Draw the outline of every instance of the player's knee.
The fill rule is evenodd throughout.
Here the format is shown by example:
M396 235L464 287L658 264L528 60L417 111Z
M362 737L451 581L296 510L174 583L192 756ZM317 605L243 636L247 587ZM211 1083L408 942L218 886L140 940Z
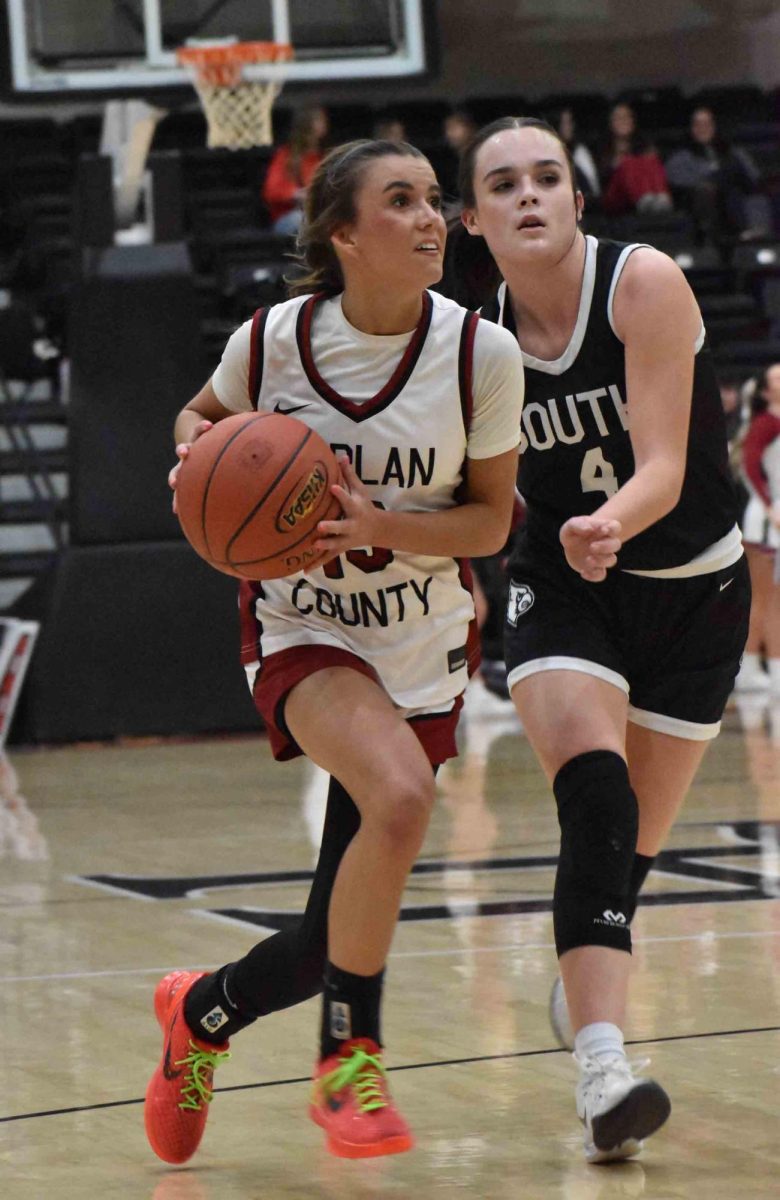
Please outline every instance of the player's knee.
M575 756L560 769L553 784L561 830L561 844L554 900L554 924L558 954L583 945L602 945L630 951L631 944L628 912L631 871L635 855L638 826L638 805L631 786L625 761L613 751L598 750Z
M435 782L432 773L399 772L394 780L386 782L382 790L382 797L369 818L382 835L398 852L416 854L427 830L435 796Z

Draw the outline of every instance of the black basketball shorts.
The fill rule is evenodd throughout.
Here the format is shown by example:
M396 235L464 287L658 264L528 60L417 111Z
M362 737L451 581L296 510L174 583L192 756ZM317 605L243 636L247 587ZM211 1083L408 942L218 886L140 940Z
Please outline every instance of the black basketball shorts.
M587 583L558 556L548 555L544 560L522 548L512 557L509 600L505 625L505 655L510 689L522 679L544 670L567 669L594 675L623 689L629 697L629 721L673 736L704 741L715 737L738 670L747 635L750 606L750 580L745 556L724 569L688 578L663 579L633 575L613 569L602 583Z

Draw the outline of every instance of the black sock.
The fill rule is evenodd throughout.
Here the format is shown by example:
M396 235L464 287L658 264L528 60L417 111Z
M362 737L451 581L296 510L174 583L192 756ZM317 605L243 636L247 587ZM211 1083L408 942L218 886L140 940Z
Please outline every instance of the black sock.
M645 856L637 852L635 855L632 867L629 886L629 905L627 915L630 924L633 919L637 906L639 893L645 881L648 874L656 860L656 856Z
M198 1037L208 1041L220 1042L246 1027L259 1017L295 1005L320 993L327 956L327 916L333 885L343 854L360 826L360 815L351 798L337 780L331 778L320 854L305 912L297 927L278 932L260 942L239 960L198 981L187 996L184 1008L185 1020Z
M380 1008L384 971L369 977L356 975L340 969L329 961L325 967L320 1050L322 1059L338 1053L346 1040L356 1038L369 1038L381 1046L380 1031Z
M184 1004L184 1020L198 1039L217 1044L222 1043L253 1022L255 1017L242 1011L230 989L230 971L235 964L227 964L214 973L203 977L194 984L186 996Z

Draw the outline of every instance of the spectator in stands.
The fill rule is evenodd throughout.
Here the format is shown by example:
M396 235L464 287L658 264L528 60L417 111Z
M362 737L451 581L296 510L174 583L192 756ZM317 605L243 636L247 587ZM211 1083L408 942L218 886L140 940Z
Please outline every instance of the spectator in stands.
M320 106L303 108L294 115L288 142L277 147L270 162L262 190L263 199L268 207L274 232L286 235L295 235L301 224L304 200L308 185L323 155L323 145L329 132L330 124L327 110Z
M457 181L461 152L477 131L478 126L472 114L465 108L455 107L445 116L442 128L442 144L434 158L434 165L445 199L457 197L458 187Z
M747 151L731 143L718 132L716 119L711 109L701 105L692 112L687 143L666 161L667 178L678 203L692 212L702 240L714 241L735 234L742 239L766 235L771 225L768 200L760 191L761 179L760 171Z
M472 114L466 108L455 108L444 118L443 129L444 140L451 151L458 156L477 131L478 126Z
M749 633L742 665L736 681L737 691L744 691L768 688L780 695L780 582L776 581L774 570L776 554L780 545L780 362L767 367L757 379L751 405L752 416L743 446L742 467L750 495L744 517L743 534L753 593ZM766 659L767 671L761 665L762 652Z
M577 186L584 196L598 196L601 190L598 172L593 156L585 143L578 138L574 113L570 107L563 107L551 116L550 122L558 133L563 143L569 149L575 168Z
M749 496L742 474L742 449L750 418L750 403L744 401L741 380L720 369L718 378L721 400L725 417L729 462L739 500L740 528L743 524L744 512Z
M376 140L389 141L397 145L407 142L405 124L397 114L392 112L385 112L377 116L374 122L372 132L372 138Z
M609 120L609 133L600 150L598 161L603 193L603 208L606 213L617 216L635 212L668 212L674 206L662 162L650 141L638 128L635 112L627 102L617 102L611 109Z

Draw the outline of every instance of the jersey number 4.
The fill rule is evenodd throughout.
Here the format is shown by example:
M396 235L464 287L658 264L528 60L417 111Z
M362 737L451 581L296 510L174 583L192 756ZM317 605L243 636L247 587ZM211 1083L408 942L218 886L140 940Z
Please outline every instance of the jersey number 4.
M580 480L583 492L603 491L608 498L615 494L620 486L612 466L604 457L600 446L587 451L584 456L580 476Z

